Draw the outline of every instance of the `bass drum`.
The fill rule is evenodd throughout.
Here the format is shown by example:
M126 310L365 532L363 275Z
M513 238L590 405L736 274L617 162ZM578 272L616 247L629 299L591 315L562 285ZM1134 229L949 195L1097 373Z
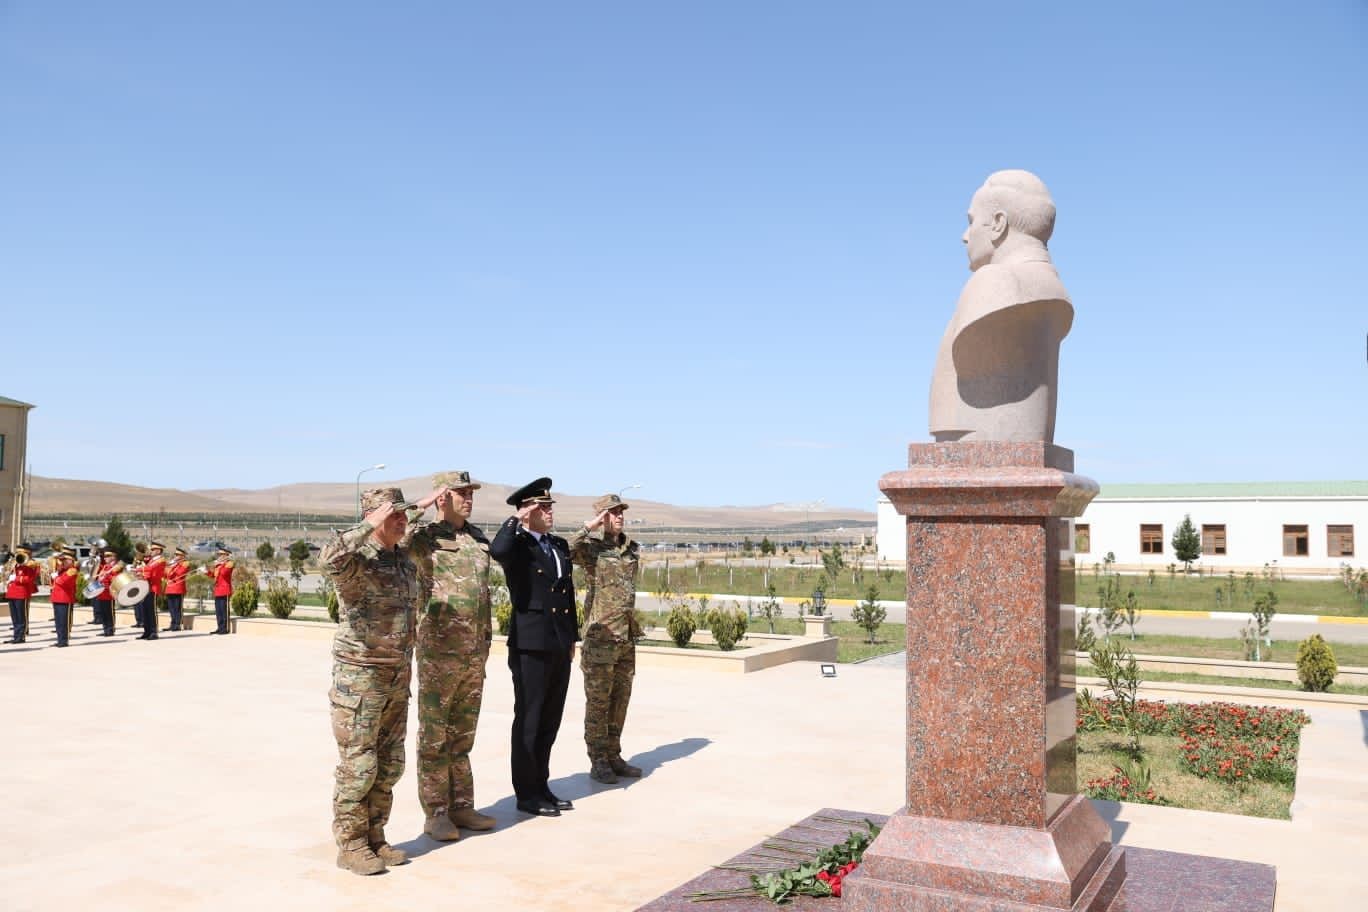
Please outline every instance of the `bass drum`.
M93 600L101 592L104 587L98 580L91 580L86 586L83 591L83 595L86 599Z
M132 607L141 603L150 591L150 584L145 580L138 578L130 570L124 570L114 577L110 584L110 588L118 605L122 607Z

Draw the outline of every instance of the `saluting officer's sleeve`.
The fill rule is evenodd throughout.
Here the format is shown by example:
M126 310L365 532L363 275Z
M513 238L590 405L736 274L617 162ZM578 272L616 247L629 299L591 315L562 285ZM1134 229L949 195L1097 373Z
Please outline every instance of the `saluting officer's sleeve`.
M364 520L356 526L336 533L334 539L320 552L320 560L326 573L338 580L345 579L359 569L357 559L360 549L374 529L374 525Z

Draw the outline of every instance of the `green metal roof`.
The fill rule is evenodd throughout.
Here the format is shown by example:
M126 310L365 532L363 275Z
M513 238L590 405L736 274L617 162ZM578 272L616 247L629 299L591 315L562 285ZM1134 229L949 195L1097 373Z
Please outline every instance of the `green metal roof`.
M1137 499L1257 498L1266 497L1305 498L1316 497L1368 497L1368 480L1352 481L1235 482L1131 484L1103 484L1096 500L1119 499Z
M17 406L29 408L34 408L34 405L0 396L0 406Z

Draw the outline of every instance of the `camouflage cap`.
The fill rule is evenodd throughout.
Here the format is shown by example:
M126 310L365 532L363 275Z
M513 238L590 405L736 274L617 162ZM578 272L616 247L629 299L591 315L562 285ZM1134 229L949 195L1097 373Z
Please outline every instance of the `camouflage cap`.
M480 489L482 485L472 481L469 471L458 470L447 472L439 473L433 477L434 485L441 487L449 487L455 489Z
M592 508L596 514L608 510L620 508L624 510L629 508L630 505L623 501L619 495L614 493L610 493L603 496L594 501Z
M541 477L516 490L506 499L506 503L515 507L519 507L526 503L531 502L543 504L551 504L555 502L550 495L552 480L548 477Z
M382 503L393 503L395 512L403 512L415 505L405 500L400 487L387 487L364 491L361 496L361 510L364 515L376 510Z

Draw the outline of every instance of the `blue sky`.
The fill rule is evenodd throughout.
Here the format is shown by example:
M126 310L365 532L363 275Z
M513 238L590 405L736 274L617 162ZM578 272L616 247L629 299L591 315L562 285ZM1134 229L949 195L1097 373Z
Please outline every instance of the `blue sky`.
M872 508L880 475L905 464L905 444L927 439L927 391L936 346L968 272L960 238L971 193L994 169L1029 168L1047 181L1060 211L1051 249L1077 312L1063 348L1057 438L1099 482L1365 478L1368 266L1368 6L1354 0L1317 3L977 4L744 2L642 3L77 3L0 0L0 309L5 315L0 395L32 402L30 464L36 474L188 488L351 480L360 467L385 461L393 478L458 467L507 484L550 473L566 493L595 493L641 482L640 497L689 504L805 502Z

